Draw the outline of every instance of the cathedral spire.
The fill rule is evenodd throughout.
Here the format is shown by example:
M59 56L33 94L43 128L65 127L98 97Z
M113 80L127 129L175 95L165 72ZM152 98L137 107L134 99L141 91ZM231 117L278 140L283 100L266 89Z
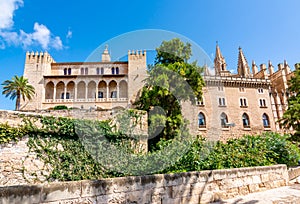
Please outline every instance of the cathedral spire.
M226 71L226 63L225 59L222 54L220 48L218 44L218 41L216 45L216 50L214 62L215 72L216 75L220 75L222 71Z
M238 62L238 68L237 66L238 75L241 77L245 77L247 78L251 76L250 69L246 58L243 52L241 47L239 47Z

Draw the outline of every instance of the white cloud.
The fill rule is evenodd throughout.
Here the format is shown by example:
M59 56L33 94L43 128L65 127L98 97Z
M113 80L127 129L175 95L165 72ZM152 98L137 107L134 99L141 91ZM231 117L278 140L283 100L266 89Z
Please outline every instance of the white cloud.
M51 32L45 25L34 22L33 33L27 33L20 29L19 33L12 31L13 23L14 25L13 17L14 11L23 5L23 0L0 0L0 49L5 49L6 46L22 46L23 48L27 48L31 46L40 46L44 49L48 49L53 48L58 50L63 48L62 42L59 36L54 36ZM70 37L73 35L70 33Z
M53 47L55 49L59 50L63 48L63 45L61 40L60 37L56 36L55 38L51 39L51 45L50 43L51 47Z
M68 39L72 38L72 31L70 30L68 30L66 37Z
M33 40L34 41L38 42L42 47L43 49L47 49L50 42L50 38L51 38L50 34L51 34L50 30L45 26L41 24L35 23L34 26L34 31L31 35Z
M1 29L0 32L0 37L4 38L3 39L3 43L2 41L3 47L4 48L5 48L5 44L12 45L18 45L19 43L19 35L15 32L1 32Z
M17 9L21 6L23 6L23 0L0 0L0 29L10 29L13 25L14 24L13 19L13 15L15 10Z

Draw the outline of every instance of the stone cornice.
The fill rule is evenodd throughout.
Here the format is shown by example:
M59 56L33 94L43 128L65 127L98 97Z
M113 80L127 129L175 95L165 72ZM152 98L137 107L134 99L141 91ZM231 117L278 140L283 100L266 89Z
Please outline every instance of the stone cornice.
M206 84L206 86L219 86L238 87L263 87L268 88L271 84L270 80L268 79L247 78L236 77L228 76L204 76L204 80Z

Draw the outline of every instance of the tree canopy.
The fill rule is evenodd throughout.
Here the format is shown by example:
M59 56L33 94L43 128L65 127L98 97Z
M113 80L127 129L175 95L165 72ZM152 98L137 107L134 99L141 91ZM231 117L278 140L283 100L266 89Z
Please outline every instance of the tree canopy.
M201 75L203 68L198 66L196 62L188 63L188 60L191 56L191 45L188 43L184 43L177 38L167 41L163 41L161 45L156 49L157 53L155 61L155 65L149 66L149 76L146 81L146 86L143 88L142 93L138 101L136 102L137 108L148 111L149 119L149 133L150 137L157 132L157 127L162 127L163 130L156 136L149 141L149 145L150 149L157 144L160 139L168 140L173 138L177 133L181 131L180 128L185 124L184 119L181 113L181 107L180 102L189 100L194 103L197 98L201 100L202 94L202 88L204 85L204 81Z
M291 96L288 100L288 108L285 112L282 119L280 121L282 126L288 128L292 128L296 131L296 135L300 135L300 66L295 66L297 67L294 73L294 76L291 78L290 83L289 89Z
M7 80L2 83L3 89L3 90L2 94L8 97L12 100L16 99L15 111L20 109L20 103L21 97L23 100L27 99L31 100L35 92L35 90L33 86L28 83L28 79L24 78L23 76L19 77L18 76L14 76L11 80Z
M184 44L179 38L175 38L169 41L163 41L161 45L157 48L156 49L157 54L155 63L158 64L171 64L177 62L187 62L190 58L192 54L191 45L192 44L188 43Z

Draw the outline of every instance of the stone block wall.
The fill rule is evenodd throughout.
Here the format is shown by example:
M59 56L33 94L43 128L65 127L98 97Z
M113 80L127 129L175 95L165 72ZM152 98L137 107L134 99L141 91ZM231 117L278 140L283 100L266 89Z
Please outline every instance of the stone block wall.
M294 167L289 169L288 172L289 176L289 180L292 180L298 177L300 177L300 166L296 167Z
M31 184L44 183L47 177L51 171L51 167L44 164L44 162L37 157L37 153L30 151L27 145L28 139L29 138L25 137L18 142L11 142L7 144L0 144L0 186L18 185L25 184Z
M286 165L277 165L271 166L220 170L214 170L186 173L153 175L95 180L89 180L70 182L61 182L42 185L34 185L12 186L0 187L0 203L6 204L11 203L47 203L51 204L58 203L95 203L99 204L116 203L149 203L166 204L170 203L174 204L185 203L207 203L237 196L287 185L288 179L288 174Z

